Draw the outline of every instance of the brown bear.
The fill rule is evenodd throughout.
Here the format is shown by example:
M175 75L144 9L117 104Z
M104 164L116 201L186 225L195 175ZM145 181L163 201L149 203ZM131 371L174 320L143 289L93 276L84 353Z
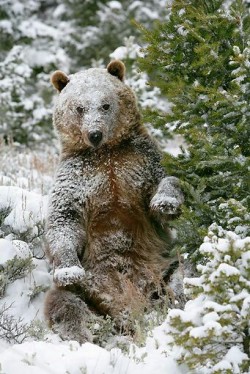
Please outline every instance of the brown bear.
M168 271L171 262L168 258L171 239L168 222L178 214L183 198L176 177L168 177L160 163L161 155L156 145L142 124L134 93L124 82L125 67L121 61L115 60L108 65L107 69L93 68L69 76L58 70L52 76L51 81L59 93L54 113L54 125L61 144L61 157L53 190L50 199L47 229L48 254L53 266L54 288L48 292L45 303L45 315L50 325L56 331L65 339L75 339L81 342L93 340L91 334L86 326L91 315L110 316L120 332L129 327L134 316L142 312L154 302L155 295L160 295L164 286L164 275Z

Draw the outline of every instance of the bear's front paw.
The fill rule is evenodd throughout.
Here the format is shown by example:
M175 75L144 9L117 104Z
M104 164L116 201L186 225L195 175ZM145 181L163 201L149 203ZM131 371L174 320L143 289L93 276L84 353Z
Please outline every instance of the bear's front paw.
M177 198L169 196L164 195L156 194L152 199L150 203L150 208L153 213L157 213L164 214L172 216L178 215L180 212L180 207L181 203L180 202Z
M180 207L184 201L184 197L180 189L179 184L179 180L174 177L164 177L161 181L154 196L152 198L150 204L150 208L152 213L161 219L164 215L166 219L172 219L178 216L181 212Z
M72 267L59 268L55 269L53 279L57 286L63 286L80 283L84 280L85 273L84 269L79 267L80 266L70 266Z

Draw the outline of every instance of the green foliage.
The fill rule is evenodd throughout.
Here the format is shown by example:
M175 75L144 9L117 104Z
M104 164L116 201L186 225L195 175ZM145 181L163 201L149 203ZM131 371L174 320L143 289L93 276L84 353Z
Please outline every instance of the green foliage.
M212 205L211 208L214 212L217 222L220 222L223 227L227 227L228 230L233 231L238 234L244 237L250 236L250 214L247 208L238 201L234 199L230 199L226 201L221 198L217 200L218 205Z
M7 285L14 282L16 280L26 276L26 275L32 271L35 267L33 263L32 257L25 258L21 258L16 256L12 259L7 261L4 265L5 266L1 266L0 273L0 299L3 295L4 297L4 292Z
M104 317L105 316L96 316L92 315L90 320L89 318L87 327L95 337L95 343L104 346L111 337L115 335L116 331L115 330L115 325L113 320L108 315Z
M178 176L183 181L183 188L186 194L186 205L183 216L179 222L180 228L179 245L185 251L194 252L201 242L207 227L214 221L220 222L219 206L221 198L225 202L230 199L236 199L246 210L249 205L249 172L250 104L250 18L249 9L243 1L237 0L232 1L230 7L223 0L199 1L174 0L170 9L168 19L164 22L159 22L152 32L140 27L148 44L145 50L145 57L140 60L140 68L147 71L151 78L151 85L159 87L164 95L172 102L171 111L165 114L165 123L177 133L182 134L188 147L176 158L166 154L164 162L168 173Z
M43 292L44 292L48 291L49 287L48 285L36 285L35 282L32 288L30 288L30 292L28 294L29 299L30 297L30 301L34 300L35 298Z
M247 373L250 361L250 339L249 335L250 307L250 287L249 283L250 271L250 237L242 239L234 233L224 230L214 223L209 229L208 234L200 248L200 252L207 261L206 265L198 265L197 269L201 273L200 277L185 279L185 287L187 295L193 299L186 304L184 311L172 310L168 317L168 332L173 340L171 345L180 347L178 360L185 363L198 374L206 366L206 373Z
M30 324L27 332L28 338L32 338L34 340L39 340L37 341L45 340L45 336L48 331L47 327L44 321L38 320L33 320Z

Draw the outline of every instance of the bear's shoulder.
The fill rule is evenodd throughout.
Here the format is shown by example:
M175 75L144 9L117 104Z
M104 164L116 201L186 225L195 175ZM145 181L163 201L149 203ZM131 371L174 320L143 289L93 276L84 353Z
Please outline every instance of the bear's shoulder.
M155 140L143 129L143 131L142 131L131 139L131 143L138 154L142 154L153 162L155 162L159 164L162 158L162 152L159 147Z

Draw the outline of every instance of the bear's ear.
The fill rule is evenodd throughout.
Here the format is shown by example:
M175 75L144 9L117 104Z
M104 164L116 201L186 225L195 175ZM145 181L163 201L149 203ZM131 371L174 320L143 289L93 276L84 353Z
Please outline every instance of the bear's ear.
M123 62L119 60L114 60L110 62L107 67L107 71L112 75L117 77L122 81L124 81L125 73L125 66Z
M59 70L56 70L52 75L50 80L54 87L55 87L60 93L65 86L66 86L69 81L69 79L67 75L63 72Z

